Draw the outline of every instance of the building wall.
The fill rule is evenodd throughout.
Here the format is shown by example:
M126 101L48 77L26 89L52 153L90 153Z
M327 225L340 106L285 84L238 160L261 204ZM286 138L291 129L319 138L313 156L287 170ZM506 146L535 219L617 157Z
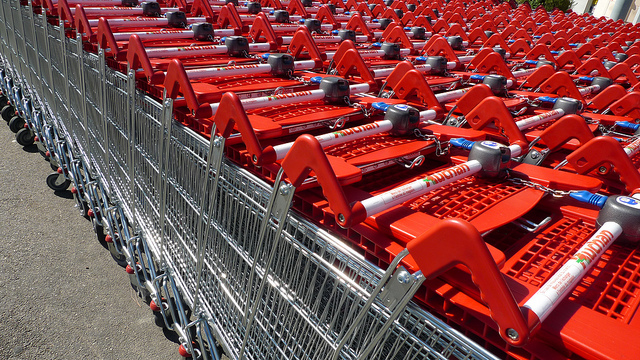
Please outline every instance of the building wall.
M593 11L593 16L597 17L606 16L604 17L609 17L613 8L613 6L617 0L598 0L598 2L595 7Z
M593 16L598 17L604 16L610 18L615 2L624 0L599 0L593 9ZM634 23L639 22L640 12L637 10L640 9L640 0L633 0L629 10L623 20ZM590 11L589 10L594 0L574 0L572 6L572 10L580 14Z

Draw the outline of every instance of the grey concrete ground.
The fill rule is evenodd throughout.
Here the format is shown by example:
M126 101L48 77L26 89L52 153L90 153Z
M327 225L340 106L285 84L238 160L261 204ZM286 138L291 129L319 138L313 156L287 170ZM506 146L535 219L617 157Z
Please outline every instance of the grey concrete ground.
M49 165L35 149L24 149L15 142L14 134L10 132L4 121L0 120L0 359L179 359L178 344L171 340L172 333L166 333L154 324L154 318L151 311L132 290L126 272L112 260L109 253L97 240L90 222L80 216L69 193L56 194L47 187L44 179L52 172Z

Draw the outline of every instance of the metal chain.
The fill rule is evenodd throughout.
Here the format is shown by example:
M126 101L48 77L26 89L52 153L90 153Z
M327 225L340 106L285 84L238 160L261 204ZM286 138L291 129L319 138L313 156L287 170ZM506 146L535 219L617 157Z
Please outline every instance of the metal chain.
M542 191L554 197L564 197L578 190L572 190L568 191L553 189L535 182L515 177L508 177L507 180L515 184L521 185Z
M366 106L360 103L353 103L352 106L354 108L359 108L365 118L370 118L371 114L367 108L366 107Z
M455 89L461 81L462 80L458 80L458 81L452 83L447 89L447 91L450 91ZM446 71L445 70L444 76L448 76L449 73Z
M449 141L442 141L435 135L424 134L417 128L413 130L415 136L420 138L425 141L433 141L436 146L436 156L442 156L448 154L451 146Z
M613 130L613 126L609 127L606 126L602 124L601 123L598 127L598 131L601 132L602 135L605 136L612 132Z
M513 72L525 67L524 63L519 63L515 65L511 68L511 71Z
M596 125L600 126L601 124L599 120L595 119L588 119L581 115L578 116L581 116L583 118L587 125Z

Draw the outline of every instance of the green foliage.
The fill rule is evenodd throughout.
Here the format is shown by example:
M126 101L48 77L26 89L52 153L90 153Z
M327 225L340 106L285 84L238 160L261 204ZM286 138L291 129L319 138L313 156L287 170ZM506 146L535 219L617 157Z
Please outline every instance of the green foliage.
M547 11L552 11L556 8L562 11L566 11L570 8L572 4L572 0L516 0L518 4L525 3L523 2L528 2L534 11L538 6L542 5Z

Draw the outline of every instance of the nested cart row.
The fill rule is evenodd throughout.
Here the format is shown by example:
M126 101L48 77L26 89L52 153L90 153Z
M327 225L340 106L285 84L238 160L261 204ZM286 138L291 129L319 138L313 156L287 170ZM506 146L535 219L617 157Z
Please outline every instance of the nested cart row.
M29 4L3 0L0 26L2 62L1 78L3 95L26 123L18 133L20 143L25 145L37 140L37 146L56 169L48 181L53 188L65 189L70 183L81 213L92 218L97 232L104 235L114 258L128 269L132 281L168 328L179 333L182 353L217 359L220 348L231 358L270 359L372 358L389 359L429 358L490 359L494 356L410 301L424 278L418 273L411 274L401 268L380 269L349 248L341 237L320 228L288 208L294 191L285 183L275 187L225 158L217 136L208 141L174 120L169 98L163 103L136 88L134 74L125 75L107 66L102 52L95 54L83 50L82 42L66 36L64 26L52 25Z

